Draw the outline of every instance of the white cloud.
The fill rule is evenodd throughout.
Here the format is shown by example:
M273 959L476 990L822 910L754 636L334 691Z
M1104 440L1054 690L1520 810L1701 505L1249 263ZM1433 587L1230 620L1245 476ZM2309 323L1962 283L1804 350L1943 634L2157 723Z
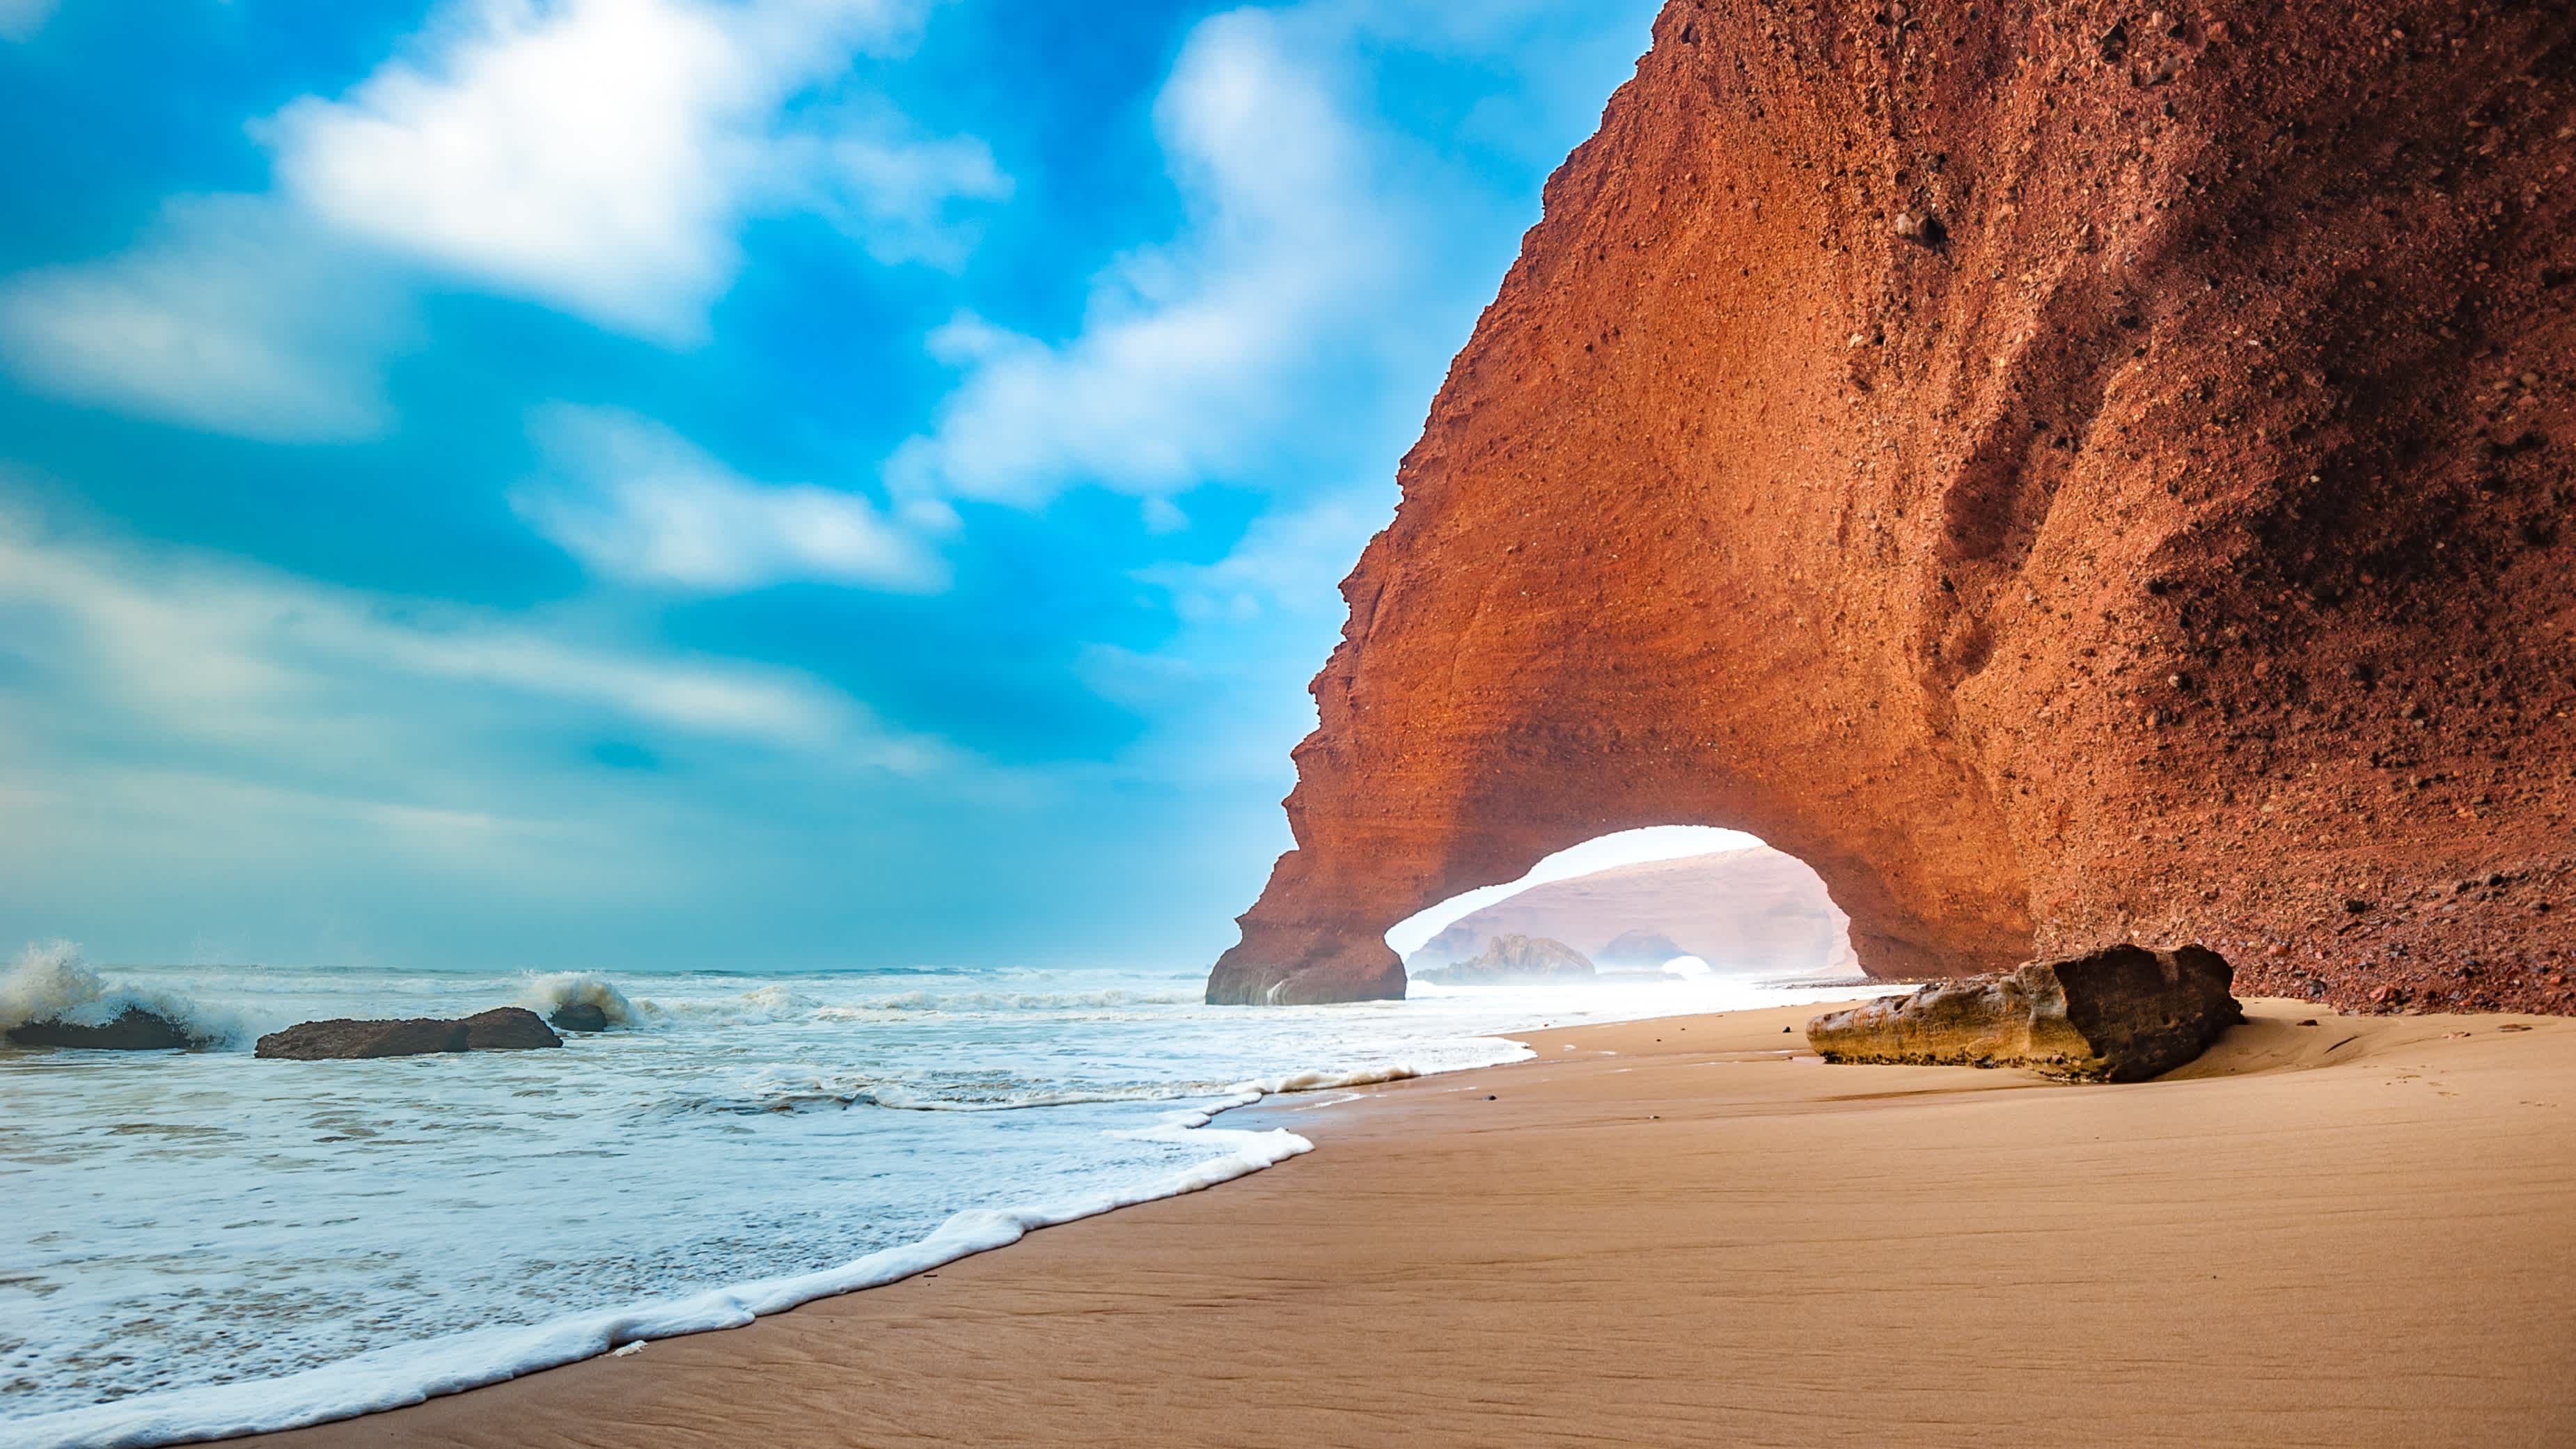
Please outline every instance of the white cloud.
M1034 504L1083 481L1140 493L1179 492L1244 461L1298 408L1291 384L1316 366L1328 339L1368 349L1371 329L1354 325L1389 304L1400 261L1402 203L1375 186L1375 158L1333 96L1334 79L1306 36L1275 12L1246 9L1206 20L1193 31L1156 105L1156 127L1192 219L1182 239L1129 255L1097 280L1082 333L1052 346L964 314L931 338L934 355L968 370L931 432L906 443L889 465L889 479L905 492Z
M29 384L59 396L247 437L294 442L374 436L390 423L382 370L406 337L411 293L433 278L538 302L609 328L674 346L696 343L743 262L737 235L751 215L801 210L819 213L882 261L958 264L972 235L956 215L962 203L1007 196L1010 186L980 140L921 137L889 106L852 100L799 119L794 106L862 55L903 45L926 0L452 0L410 46L336 101L308 96L252 128L275 152L275 189L266 195L179 197L135 248L101 261L28 273L0 286L0 360Z
M946 583L943 567L921 542L862 497L810 485L772 486L748 481L673 431L648 420L613 409L555 406L539 413L533 429L554 470L546 480L519 490L513 502L533 526L600 574L627 582L702 591L731 591L796 580L859 584L898 590L934 590Z
M1343 605L1330 583L1350 569L1384 511L1345 497L1328 497L1300 507L1274 511L1257 518L1226 557L1207 565L1165 563L1140 570L1135 577L1168 590L1177 614L1190 623L1253 619L1268 613L1302 614L1339 613Z
M918 262L952 270L962 266L976 237L975 229L957 214L965 202L1006 200L1015 190L984 141L969 137L926 139L913 134L906 120L883 108L848 107L829 126L780 138L774 145L775 171L796 180L790 188L803 207L827 218L883 265Z
M276 151L280 190L311 216L433 269L503 293L542 301L610 328L678 344L704 336L707 309L742 264L735 234L746 215L789 194L839 196L860 222L888 219L887 252L909 256L929 246L949 195L995 195L1003 183L976 142L912 142L879 125L849 137L781 133L782 106L862 52L896 43L916 19L913 0L763 0L728 6L697 0L480 0L452 11L418 56L391 61L338 101L299 100L259 129Z
M38 270L0 283L0 349L21 379L51 394L237 435L276 441L326 441L371 436L389 420L376 360L409 333L408 306L399 293L362 260L293 223L257 197L196 197L171 203L141 245L109 262Z
M1258 471L1320 432L1370 435L1419 402L1385 403L1429 383L1498 272L1509 219L1483 170L1551 163L1603 101L1602 82L1642 50L1657 0L1568 7L1559 0L1314 0L1215 14L1192 30L1156 103L1156 130L1188 217L1179 237L1125 256L1097 277L1081 331L1062 342L1041 341L967 312L929 338L932 355L965 372L931 428L898 449L886 472L898 492L1036 505L1084 483L1153 496ZM1454 135L1403 118L1404 84L1388 58L1399 55L1510 76Z
M387 750L433 717L452 719L474 691L491 691L523 722L549 704L619 726L801 751L828 751L895 768L922 768L940 756L936 744L884 736L848 699L787 671L681 658L585 637L567 621L555 625L342 590L178 555L130 553L48 537L0 514L0 605L21 612L15 640L57 678L46 696L57 704L80 699L102 735L121 720L158 742L247 746L309 761L346 749Z
M41 29L56 8L56 0L0 0L0 40L22 41L30 38Z

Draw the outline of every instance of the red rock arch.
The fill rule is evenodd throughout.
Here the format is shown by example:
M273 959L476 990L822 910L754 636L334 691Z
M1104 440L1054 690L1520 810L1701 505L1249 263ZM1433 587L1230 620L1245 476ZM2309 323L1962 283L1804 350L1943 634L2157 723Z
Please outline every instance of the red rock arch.
M2576 108L2576 19L2566 7L2492 7L2215 3L2159 29L2090 3L1923 7L1901 27L1877 4L1782 6L1673 0L1638 75L1547 189L1547 213L1450 375L1400 476L1404 503L1343 586L1351 619L1315 686L1321 727L1297 750L1296 841L1209 980L1211 1001L1325 1000L1401 993L1383 929L1416 909L1602 832L1654 822L1734 826L1808 861L1849 914L1864 969L1884 975L1963 972L2117 940L2207 941L2258 987L2566 1006L2569 841L2576 618L2570 387L2576 380L2576 190L2548 171Z

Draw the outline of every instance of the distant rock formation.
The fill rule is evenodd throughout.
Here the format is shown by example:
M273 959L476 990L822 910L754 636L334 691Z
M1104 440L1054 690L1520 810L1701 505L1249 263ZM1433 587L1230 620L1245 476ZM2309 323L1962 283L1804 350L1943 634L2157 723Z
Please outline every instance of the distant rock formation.
M84 1025L53 1018L24 1023L6 1030L6 1041L17 1046L132 1051L189 1049L206 1045L168 1018L138 1006L128 1006L112 1020L102 1025Z
M2224 958L2199 946L2157 952L2126 944L2083 956L2025 964L2009 973L1929 984L1911 995L1890 997L1809 1021L1807 1040L1828 1062L2023 1067L2067 1079L2124 1082L2148 1079L2192 1061L2243 1015L2231 991L2233 973Z
M1207 985L1217 1003L1400 996L1405 974L1381 933L1412 913L1605 832L1660 823L1739 827L1815 867L1849 917L1861 968L1880 978L1969 975L2126 941L2205 942L2234 958L2247 987L2347 1005L2576 1010L2576 324L2576 188L2563 173L2576 103L2576 6L2388 0L2352 5L2216 0L2149 13L2069 0L1991 0L1979 6L1669 0L1647 56L1567 165L1397 474L1403 502L1342 586L1350 619L1314 686L1320 727L1295 750L1294 839Z
M1625 866L1530 888L1463 917L1412 954L1411 961L1434 963L1472 956L1496 935L1543 935L1566 942L1605 968L1651 971L1680 956L1697 956L1719 971L1779 975L1858 971L1849 943L1847 918L1835 907L1815 872L1789 856L1763 846Z
M1598 966L1620 971L1658 971L1670 961L1699 954L1682 946L1667 935L1657 931L1629 930L1604 945L1600 950L1590 953Z
M1421 979L1449 985L1528 984L1565 983L1592 979L1597 975L1594 963L1565 943L1548 938L1511 934L1493 938L1480 956L1420 973Z
M560 1048L563 1040L534 1012L518 1007L503 1007L458 1020L424 1018L389 1020L336 1019L303 1023L257 1039L256 1057L293 1060L366 1059L473 1051Z

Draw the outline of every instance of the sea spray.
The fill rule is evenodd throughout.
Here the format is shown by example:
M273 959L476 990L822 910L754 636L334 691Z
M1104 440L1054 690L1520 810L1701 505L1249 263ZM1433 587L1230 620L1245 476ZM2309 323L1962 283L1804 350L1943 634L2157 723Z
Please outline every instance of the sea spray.
M170 1021L193 1045L202 1048L235 1045L247 1037L241 1022L229 1013L208 1010L185 995L165 989L147 990L124 984L111 985L83 960L76 944L59 939L26 945L0 980L0 1032L39 1023L56 1022L79 1027L105 1027L133 1009Z
M532 977L517 1003L549 1019L558 1011L569 1006L589 1006L599 1009L611 1029L634 1029L647 1025L645 1013L652 1003L636 1004L607 980L593 973L565 972Z

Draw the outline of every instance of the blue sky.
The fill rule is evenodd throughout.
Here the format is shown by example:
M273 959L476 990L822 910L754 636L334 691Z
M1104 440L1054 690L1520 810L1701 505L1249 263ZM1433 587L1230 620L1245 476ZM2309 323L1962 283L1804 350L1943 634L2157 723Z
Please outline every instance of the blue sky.
M1314 0L1265 6L969 0L172 0L146 25L101 0L0 0L0 730L0 941L67 935L104 959L576 968L1208 961L1284 846L1288 748L1313 722L1305 687L1342 618L1335 583L1394 506L1393 465L1538 207L1538 189L1645 47L1653 0Z

